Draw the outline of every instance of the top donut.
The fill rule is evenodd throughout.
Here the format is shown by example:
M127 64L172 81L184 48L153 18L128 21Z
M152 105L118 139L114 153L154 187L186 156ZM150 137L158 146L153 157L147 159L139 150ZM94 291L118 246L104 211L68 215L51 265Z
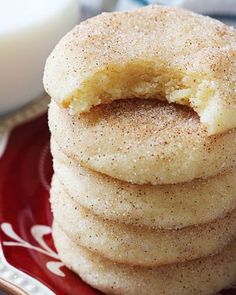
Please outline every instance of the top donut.
M236 127L236 30L208 17L198 15L182 9L156 6L149 6L132 12L112 13L104 13L79 24L60 41L47 60L44 76L45 89L56 102L63 108L68 108L71 113L80 113L89 111L92 106L126 98L149 98L166 99L167 101L190 106L199 114L201 123L206 127L209 135L223 132Z

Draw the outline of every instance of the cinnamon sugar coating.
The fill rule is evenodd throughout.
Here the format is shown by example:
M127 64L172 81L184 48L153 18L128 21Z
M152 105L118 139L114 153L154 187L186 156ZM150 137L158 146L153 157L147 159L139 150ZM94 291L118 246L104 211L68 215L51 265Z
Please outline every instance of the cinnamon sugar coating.
M235 283L236 271L236 241L224 249L220 254L188 262L164 266L155 268L133 267L114 263L73 242L55 222L53 228L53 235L56 247L60 257L65 265L71 269L76 273L85 281L106 294L115 295L119 295L123 294L128 295L174 295L209 295L216 294L224 288L228 287Z
M117 222L107 221L100 217L96 216L89 210L82 207L67 194L55 176L52 183L51 198L51 204L55 220L60 226L71 238L76 243L80 244L88 248L93 252L115 262L129 265L152 266L157 266L192 260L197 258L215 254L221 251L223 247L227 245L236 238L236 209L228 213L224 218L220 218L206 224L192 226L176 230L171 230L151 229L147 227L142 227L127 225Z
M190 108L174 104L170 104L156 100L127 99L116 101L110 104L97 106L87 113L72 116L68 114L66 110L59 108L55 102L51 102L49 110L49 126L53 137L63 152L73 160L91 169L121 180L138 184L150 183L154 184L170 184L191 181L196 178L204 178L217 175L236 166L236 129L220 134L209 137L205 129L199 121L198 117Z
M65 36L59 43L49 57L46 64L44 78L45 89L60 106L68 108L71 113L80 113L89 111L92 106L105 103L124 98L164 98L171 102L188 105L197 112L203 125L207 128L208 134L220 133L230 129L236 127L236 31L220 22L182 9L156 6L150 6L130 12L123 12L105 13L81 23Z
M236 173L235 169L216 176L205 179L199 179L185 183L169 185L140 185L132 184L109 177L81 166L63 153L52 138L51 145L51 150L53 157L53 165L56 177L58 178L64 190L70 195L74 202L88 209L94 214L104 219L122 223L142 226L146 226L152 228L177 229L192 225L207 223L224 216L230 211L236 208L236 184L235 186Z

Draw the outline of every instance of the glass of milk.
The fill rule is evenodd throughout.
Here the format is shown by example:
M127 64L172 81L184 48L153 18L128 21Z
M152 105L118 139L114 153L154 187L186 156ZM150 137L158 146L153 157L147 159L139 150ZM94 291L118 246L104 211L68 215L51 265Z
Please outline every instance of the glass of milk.
M56 44L62 36L76 25L79 19L79 9L78 0L0 0L0 115L15 109L42 95L44 90L43 89L42 81L43 71L46 59Z

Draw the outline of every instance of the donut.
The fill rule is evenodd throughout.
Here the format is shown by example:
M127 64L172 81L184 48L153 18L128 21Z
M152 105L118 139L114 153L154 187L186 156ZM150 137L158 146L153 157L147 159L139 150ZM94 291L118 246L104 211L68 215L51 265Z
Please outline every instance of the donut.
M236 127L236 30L216 20L181 9L171 7L150 6L130 12L124 12L104 13L79 24L60 41L47 60L44 76L44 86L49 95L62 107L68 109L70 113L79 113L88 112L93 106L127 98L164 99L171 103L183 104L189 106L197 112L203 125L207 130L209 135L223 132Z
M210 222L217 218L225 216L227 212L236 208L236 187L235 185L236 173L235 169L216 176L211 178L194 180L187 183L171 185L136 185L114 179L80 166L63 153L52 138L51 143L51 150L54 158L53 165L55 173L64 189L74 200L82 206L89 209L92 213L106 219L123 223L142 226L146 226L152 228L177 229L188 226L193 225Z
M198 116L188 107L173 105L155 100L128 99L115 101L112 103L95 107L88 113L72 116L52 101L49 108L49 127L54 139L65 154L75 161L90 169L127 182L138 184L150 183L154 185L159 184L169 184L187 182L197 178L206 178L222 173L235 167L236 163L236 128L219 135L209 136L199 120Z
M188 262L176 264L153 268L136 267L132 267L121 264L117 264L96 254L85 248L73 242L55 222L52 231L55 244L61 259L65 265L79 275L85 282L107 294L114 295L119 295L123 294L128 295L174 295L209 295L216 294L224 288L228 287L236 282L236 242L234 242L217 255L211 256Z
M236 238L236 210L231 212L223 218L217 219L210 223L196 226L188 227L178 230L166 230L150 229L146 227L128 226L124 224L115 222L107 221L94 215L74 201L69 195L64 192L55 176L54 178L51 191L51 203L54 219L67 234L76 242L88 248L95 253L113 261L129 265L154 266L186 261L217 253L226 245Z

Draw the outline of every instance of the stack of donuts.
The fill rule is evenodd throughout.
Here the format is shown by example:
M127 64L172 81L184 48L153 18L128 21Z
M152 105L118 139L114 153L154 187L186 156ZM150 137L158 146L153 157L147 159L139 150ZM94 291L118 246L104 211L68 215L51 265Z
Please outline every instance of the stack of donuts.
M53 227L53 238L62 261L86 282L107 294L183 295L214 294L236 282L236 125L231 115L236 113L235 89L232 85L236 79L235 70L229 62L229 56L236 65L236 34L234 30L216 21L180 9L152 6L129 13L104 14L80 24L61 41L48 59L45 71L44 84L52 99L49 108L49 122L54 172L51 191L51 204L54 218ZM213 76L219 63L222 68ZM189 79L188 89L182 89ZM203 25L206 31L200 31ZM221 101L222 92L225 98Z

